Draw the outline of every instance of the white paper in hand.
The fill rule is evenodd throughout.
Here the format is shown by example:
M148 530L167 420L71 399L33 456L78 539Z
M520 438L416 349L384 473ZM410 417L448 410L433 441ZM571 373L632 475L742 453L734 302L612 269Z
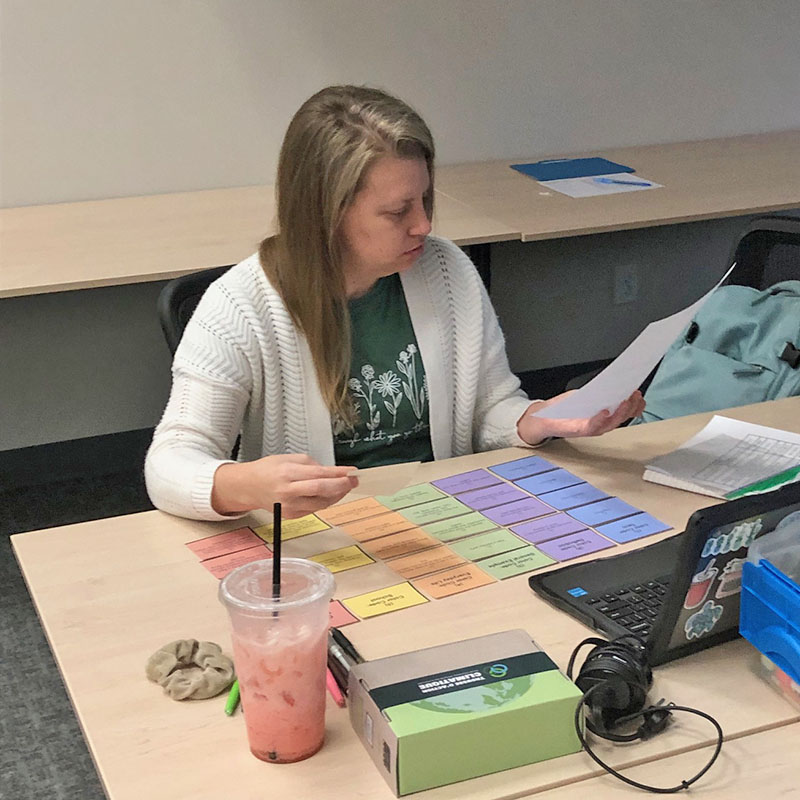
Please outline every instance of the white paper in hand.
M734 268L734 263L715 286L689 307L670 316L649 324L629 346L610 364L583 387L557 403L531 415L551 419L566 419L589 418L605 409L612 412L640 385L717 287L722 284Z

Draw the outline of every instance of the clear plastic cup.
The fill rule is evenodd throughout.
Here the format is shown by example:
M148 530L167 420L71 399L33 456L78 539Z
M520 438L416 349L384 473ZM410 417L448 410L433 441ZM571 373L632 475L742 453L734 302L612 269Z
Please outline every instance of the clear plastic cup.
M327 633L329 625L329 604L334 588L333 574L322 565L304 559L286 558L281 560L281 592L279 598L273 598L272 574L273 564L271 560L251 562L232 571L220 582L219 595L230 616L234 658L250 749L257 758L274 763L284 763L302 760L316 753L323 744L326 694Z

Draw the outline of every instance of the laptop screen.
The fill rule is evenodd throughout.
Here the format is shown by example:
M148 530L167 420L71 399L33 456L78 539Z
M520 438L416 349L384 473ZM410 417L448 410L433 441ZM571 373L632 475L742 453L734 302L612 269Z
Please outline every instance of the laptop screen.
M707 536L696 544L703 547L693 563L692 577L681 606L667 648L671 650L700 642L716 633L731 629L738 629L742 568L750 546L756 539L774 530L791 515L800 513L800 501L780 507L768 509L709 529ZM800 519L800 515L791 521Z

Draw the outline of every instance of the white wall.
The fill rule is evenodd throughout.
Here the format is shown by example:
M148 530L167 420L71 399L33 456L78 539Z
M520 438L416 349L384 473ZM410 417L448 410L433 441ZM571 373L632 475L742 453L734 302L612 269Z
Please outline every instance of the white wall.
M11 206L271 182L279 143L292 112L311 92L332 82L382 85L413 103L429 121L437 140L441 162L523 157L800 127L800 2L793 0L404 0L0 0L0 205ZM506 333L512 366L518 371L613 356L650 320L680 308L712 284L744 219L731 219L536 243L493 246L493 298ZM0 300L0 450L154 425L169 388L169 358L154 314L158 283ZM641 291L637 303L615 307L611 297L613 265L623 260L640 266Z
M335 82L371 83L392 90L419 108L434 130L442 163L543 154L783 129L800 126L800 2L794 0L375 0L0 0L0 116L2 120L0 205L9 206L272 182L278 146L292 112L316 89Z

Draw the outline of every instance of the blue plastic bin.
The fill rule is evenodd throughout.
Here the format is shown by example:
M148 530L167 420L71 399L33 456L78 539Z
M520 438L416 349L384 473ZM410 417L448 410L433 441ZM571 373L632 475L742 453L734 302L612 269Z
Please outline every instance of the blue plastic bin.
M796 682L800 684L800 586L763 557L757 565L747 561L743 566L740 614L740 633L775 664Z

